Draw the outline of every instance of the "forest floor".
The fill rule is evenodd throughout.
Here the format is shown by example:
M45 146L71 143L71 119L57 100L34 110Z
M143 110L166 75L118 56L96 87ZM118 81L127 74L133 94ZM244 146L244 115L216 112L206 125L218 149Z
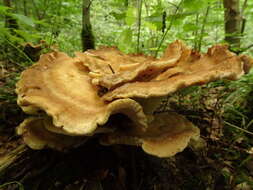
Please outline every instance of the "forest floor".
M15 84L21 69L17 69L15 65L7 67L5 62L1 62L0 71L0 190L7 190L21 189L28 190L133 190L225 190L253 189L253 151L251 147L253 147L252 134L248 134L239 128L246 125L249 131L251 126L250 114L252 115L251 103L245 101L243 109L248 110L243 113L234 110L224 111L224 104L223 97L228 94L231 89L224 87L227 81L220 82L200 87L192 87L168 97L158 111L175 111L186 116L191 121L200 128L201 132L202 143L200 147L189 147L175 156L167 159L163 159L151 156L145 153L138 147L116 145L106 147L99 144L96 138L77 148L64 152L49 150L34 151L26 147L21 138L16 135L15 128L26 117L16 103Z

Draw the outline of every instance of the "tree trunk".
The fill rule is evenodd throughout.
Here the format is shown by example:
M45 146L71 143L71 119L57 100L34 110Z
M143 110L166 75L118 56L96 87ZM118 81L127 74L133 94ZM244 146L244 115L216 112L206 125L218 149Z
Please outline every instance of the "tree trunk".
M90 10L91 0L83 0L83 4L82 23L82 30L81 35L82 45L83 51L85 51L89 49L94 49L95 46L94 37L92 33L92 27L90 21Z
M10 29L10 32L14 34L16 33L12 30L17 29L18 29L18 25L16 20L15 19L8 15L6 15L5 18L5 27ZM5 6L11 8L12 8L11 4L11 0L3 0L4 7Z
M27 4L26 0L23 0L23 5L24 15L27 16L28 16L27 9Z
M239 0L223 0L223 2L225 10L224 16L226 17L224 18L225 24L225 41L226 41L230 44L231 48L236 48L234 49L240 48L241 27L241 17L240 13Z

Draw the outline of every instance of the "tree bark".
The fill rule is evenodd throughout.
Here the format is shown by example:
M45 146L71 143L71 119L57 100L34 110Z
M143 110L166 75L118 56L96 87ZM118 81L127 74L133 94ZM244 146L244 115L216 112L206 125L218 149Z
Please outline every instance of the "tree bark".
M90 21L90 10L91 0L83 0L82 24L82 30L81 35L82 45L83 51L85 51L89 49L94 49L95 46L94 37L92 33L92 27Z
M223 4L225 9L224 16L225 16L224 20L225 24L225 41L226 41L230 44L231 48L240 48L241 27L241 17L239 4L239 0L223 0Z

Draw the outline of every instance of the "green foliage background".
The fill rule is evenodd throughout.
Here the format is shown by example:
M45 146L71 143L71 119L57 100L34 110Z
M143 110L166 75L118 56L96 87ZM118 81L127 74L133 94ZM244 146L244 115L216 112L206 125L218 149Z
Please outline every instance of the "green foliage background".
M168 44L176 39L181 39L194 48L205 50L212 45L218 43L224 43L224 8L221 0L143 0L141 12L140 44L139 44L141 52L152 54L156 51L159 46L164 35L166 35L159 51L160 53ZM0 3L0 41L14 44L16 43L21 44L25 42L32 42L36 43L41 39L45 40L49 45L56 44L60 50L70 53L81 50L80 37L82 14L82 1L72 0L66 1L60 0L56 1L40 0L27 1L26 7L24 7L23 1L13 1L13 7L11 11ZM119 47L122 51L134 53L137 49L138 24L138 14L137 1L119 0L93 0L91 7L91 20L97 46L104 45ZM242 17L247 19L245 31L242 37L242 48L251 45L252 32L253 13L252 15L253 1L249 1ZM15 35L11 34L9 30L4 27L4 16L9 15L17 20L20 27L15 31ZM163 15L166 11L166 17L163 21ZM163 33L163 23L165 23L165 30ZM253 54L252 50L246 53Z

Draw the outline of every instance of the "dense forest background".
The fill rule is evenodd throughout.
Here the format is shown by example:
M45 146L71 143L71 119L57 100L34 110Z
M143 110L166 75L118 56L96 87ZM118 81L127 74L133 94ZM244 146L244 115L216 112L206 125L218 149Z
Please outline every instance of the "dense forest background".
M230 50L237 54L245 54L253 56L253 1L248 0L79 0L3 0L0 3L0 136L0 160L7 154L16 150L22 143L15 133L15 127L23 120L24 115L16 104L15 84L23 70L38 60L40 54L58 50L73 55L75 51L81 51L102 46L116 46L125 53L143 53L159 57L168 44L179 38L195 50L204 52L212 45L222 43L228 44ZM5 168L0 165L0 189L85 189L89 190L114 189L152 189L156 190L165 189L201 189L205 190L220 189L253 189L253 81L253 74L252 70L238 81L220 81L211 83L207 85L187 88L168 97L163 104L167 110L175 110L185 116L201 129L201 135L203 143L198 151L189 148L170 159L159 159L145 154L137 148L122 147L120 155L110 154L113 150L92 144L95 148L82 148L64 155L50 150L30 152L10 166ZM99 153L101 158L94 161L90 155L87 159L94 164L83 162L84 157L80 152L87 152L94 156ZM113 161L103 163L100 159ZM83 171L88 167L89 175ZM75 156L80 158L75 161Z
M81 34L82 28L92 32L96 47L103 45L116 46L121 50L128 53L140 52L155 55L163 50L168 44L176 39L180 39L184 41L189 45L197 50L204 50L211 45L217 43L225 43L225 40L234 46L236 52L245 52L250 53L252 33L252 8L253 4L251 1L227 0L222 1L208 0L203 0L199 1L195 0L170 1L160 0L141 1L137 0L110 0L104 1L92 0L76 1L72 0L68 1L38 1L34 0L30 1L12 1L4 0L1 5L1 44L6 48L1 48L1 51L6 50L7 43L9 46L18 44L21 45L27 42L37 43L42 39L47 47L51 47L55 44L59 50L71 53L82 50L82 45Z

